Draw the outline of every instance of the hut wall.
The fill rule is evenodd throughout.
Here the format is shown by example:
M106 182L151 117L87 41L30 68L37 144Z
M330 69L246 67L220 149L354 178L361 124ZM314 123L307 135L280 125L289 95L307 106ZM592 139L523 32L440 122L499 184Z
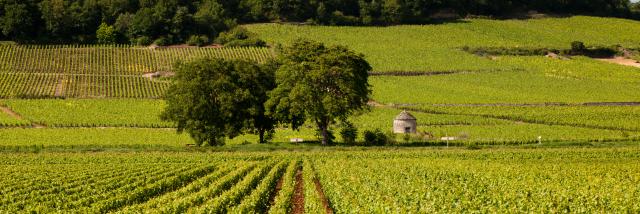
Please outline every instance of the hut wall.
M394 120L393 128L393 132L395 133L399 133L403 134L406 133L406 129L409 128L409 133L416 133L417 131L417 121L415 120Z

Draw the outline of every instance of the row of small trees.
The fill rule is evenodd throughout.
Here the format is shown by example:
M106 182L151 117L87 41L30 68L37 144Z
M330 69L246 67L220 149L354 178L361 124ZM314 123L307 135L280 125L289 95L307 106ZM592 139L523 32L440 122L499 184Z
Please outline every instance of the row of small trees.
M198 144L221 145L226 137L233 138L242 134L251 133L260 135L260 143L266 142L273 133L276 126L283 125L297 130L307 121L312 122L316 127L324 145L329 144L332 138L330 127L338 121L347 123L350 115L367 109L367 105L371 92L368 82L368 73L371 67L361 54L357 54L343 46L327 46L321 43L304 40L300 40L281 50L278 58L270 62L262 64L244 60L200 59L189 62L179 63L176 67L176 74L174 83L167 92L166 100L168 105L160 117L165 120L175 122L179 132L187 131Z

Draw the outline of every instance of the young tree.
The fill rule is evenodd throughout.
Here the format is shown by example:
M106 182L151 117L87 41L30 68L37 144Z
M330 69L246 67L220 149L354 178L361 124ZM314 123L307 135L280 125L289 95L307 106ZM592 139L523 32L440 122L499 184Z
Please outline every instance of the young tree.
M116 43L116 36L115 29L111 26L105 23L102 23L96 32L96 38L99 44L112 44Z
M167 106L161 115L162 119L176 123L178 132L187 131L197 144L222 145L225 137L233 138L245 132L257 132L261 137L260 142L265 142L265 135L273 130L275 122L264 114L264 100L266 100L266 93L274 87L274 69L249 61L237 60L208 59L204 58L185 63L179 63L176 67L176 74L174 83L168 91L166 97Z
M365 109L371 93L368 82L368 73L372 68L361 54L357 54L342 46L326 46L321 43L310 41L300 40L293 43L291 47L285 48L282 52L280 59L281 66L276 72L276 79L277 87L269 93L270 99L266 102L267 113L283 123L288 123L296 130L308 119L314 122L322 137L322 144L326 145L330 139L330 133L329 126L339 120L345 121L349 115Z

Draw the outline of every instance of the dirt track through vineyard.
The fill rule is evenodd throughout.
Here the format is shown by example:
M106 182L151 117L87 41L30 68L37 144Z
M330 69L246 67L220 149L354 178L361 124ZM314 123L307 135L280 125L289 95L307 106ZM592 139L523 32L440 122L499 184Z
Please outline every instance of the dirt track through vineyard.
M9 108L8 107L0 106L0 111L5 113L10 116L16 118L14 119L23 120L25 119L20 115ZM45 128L46 126L39 124L33 123L32 121L32 127L35 128Z
M7 107L0 106L0 111L1 111L12 117L16 118L14 119L22 120L23 118L18 114Z
M324 193L324 191L321 184L317 178L313 181L315 185L315 186L321 200L326 213L329 214L333 214L334 212L329 203L328 199Z
M640 62L639 62L636 60L632 59L628 59L624 57L616 57L614 58L607 58L595 59L597 60L612 63L626 66L630 66L638 68L640 68Z
M298 169L295 176L295 185L294 194L292 200L293 204L292 213L297 214L301 214L305 212L304 207L304 191L302 171L301 169Z
M63 77L59 79L57 84L56 85L54 96L59 97L63 96L65 85L66 79L67 78Z
M274 190L270 196L268 201L270 206L273 206L275 203L275 199L277 195L278 195L282 188L283 182L285 176L283 175L284 176L280 176Z

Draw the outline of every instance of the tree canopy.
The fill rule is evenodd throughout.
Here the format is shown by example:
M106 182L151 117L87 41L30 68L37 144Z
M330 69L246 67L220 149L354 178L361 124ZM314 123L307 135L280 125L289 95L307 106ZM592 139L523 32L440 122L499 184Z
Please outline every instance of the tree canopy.
M179 63L176 67L176 74L174 83L167 92L166 99L167 105L161 116L162 120L173 121L177 126L178 132L186 131L198 144L223 145L225 137L233 138L244 133L256 133L260 135L260 142L265 142L267 137L273 130L276 122L265 115L264 101L268 98L265 93L275 87L274 78L274 68L273 64L260 65L254 62L242 60L229 60L204 58L185 63Z
M368 82L368 72L372 69L362 54L357 54L343 46L326 46L321 43L303 40L299 40L283 50L279 61L281 65L276 72L276 81L277 87L268 94L270 98L266 103L267 113L281 122L290 124L295 130L308 120L315 124L322 139L322 144L326 145L332 140L330 126L339 120L346 121L349 116L359 111L365 110L371 94L370 86Z

